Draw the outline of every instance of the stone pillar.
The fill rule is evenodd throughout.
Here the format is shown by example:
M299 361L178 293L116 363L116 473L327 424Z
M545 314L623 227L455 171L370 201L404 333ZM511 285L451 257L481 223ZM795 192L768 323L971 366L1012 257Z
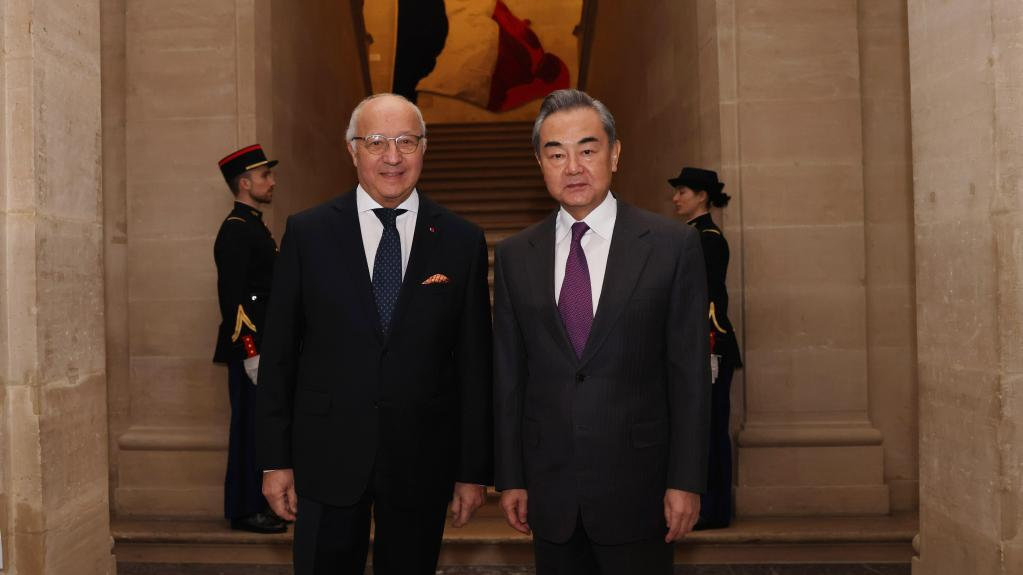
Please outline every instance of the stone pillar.
M61 2L13 0L0 4L0 38L4 47L0 75L0 175L0 383L0 526L3 530L4 572L14 574L114 573L110 536L107 469L106 380L104 357L102 202L101 192L100 1Z
M739 436L737 510L740 515L849 514L881 514L889 512L889 491L884 481L882 435L869 418L864 161L858 6L855 0L774 1L722 0L717 4L721 65L722 168L726 178L741 190L740 213L744 291L746 422Z
M118 517L222 517L229 416L226 368L212 363L219 314L212 243L234 201L217 167L217 160L238 147L260 141L280 164L276 169L277 185L273 206L263 215L280 240L285 216L348 190L355 172L344 148L343 129L354 104L366 94L349 2L330 0L192 0L171 2L104 0L104 80L107 164L112 173L105 183L108 258L106 262L110 352L113 508Z
M112 446L114 512L123 516L216 516L221 514L229 409L225 369L211 362L219 315L212 247L218 227L231 208L232 198L217 168L216 160L237 148L256 141L256 5L256 0L223 0L200 2L145 2L138 0L104 0L106 122L110 128L104 140L112 173L105 186L108 220L107 299L110 313L111 429L117 438Z
M1023 476L1023 305L1023 33L1023 4L1017 1L909 0L909 16L916 230L917 304L920 405L920 556L913 562L914 575L997 575L1023 572Z
M884 464L885 480L891 491L892 511L915 510L918 504L918 453L914 239L907 12L906 3L887 0L858 0L863 129L863 161L865 209L868 371L871 420L884 437Z

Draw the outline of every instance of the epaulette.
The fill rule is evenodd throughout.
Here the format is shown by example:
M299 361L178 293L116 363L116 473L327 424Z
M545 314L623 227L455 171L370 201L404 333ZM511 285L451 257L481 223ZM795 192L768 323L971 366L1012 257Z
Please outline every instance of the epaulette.
M242 218L235 216L230 216L232 217L228 217L226 221L230 221L234 220L235 221L239 221L244 223L247 221L243 218Z
M723 234L718 230L714 228L709 228L701 230L702 233L711 233L719 235Z

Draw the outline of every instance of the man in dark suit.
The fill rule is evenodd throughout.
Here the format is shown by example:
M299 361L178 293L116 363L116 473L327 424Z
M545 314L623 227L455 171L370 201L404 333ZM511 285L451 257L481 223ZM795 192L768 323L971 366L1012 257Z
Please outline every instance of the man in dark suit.
M260 533L280 533L286 530L285 522L268 512L267 503L261 492L262 474L255 462L255 385L258 369L265 313L277 250L276 244L262 217L260 208L271 203L275 186L275 179L272 169L278 162L267 159L261 147L255 144L233 152L219 161L219 167L235 199L234 207L221 225L214 246L214 257L217 269L218 297L222 319L218 332L213 362L227 364L231 414L227 471L225 475L224 510L232 528Z
M419 109L402 97L384 94L366 99L354 110L346 137L359 179L357 190L289 218L276 268L261 361L258 402L260 459L264 474L263 491L274 510L286 519L296 518L294 553L296 574L362 574L366 561L371 512L375 522L373 569L378 574L434 574L449 500L455 526L464 525L483 501L492 476L491 336L486 244L482 230L422 196L416 189L426 147L425 128Z
M710 383L706 326L707 289L698 233L685 225L625 204L608 192L620 152L612 117L603 104L576 90L561 90L546 97L534 127L533 145L549 192L562 206L555 214L498 245L495 267L495 388L496 484L509 525L525 533L533 532L537 574L668 574L672 568L672 544L692 528L699 515L699 494L705 485Z

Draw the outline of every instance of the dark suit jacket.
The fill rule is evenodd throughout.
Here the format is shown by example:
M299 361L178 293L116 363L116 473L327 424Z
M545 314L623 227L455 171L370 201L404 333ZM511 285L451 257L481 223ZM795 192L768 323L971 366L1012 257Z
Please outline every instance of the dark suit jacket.
M486 245L482 231L422 195L411 254L387 339L381 335L353 192L289 218L277 264L262 351L257 396L257 447L261 469L293 468L298 495L335 506L352 505L364 494L374 471L379 474L376 487L389 490L396 498L433 503L442 498L450 498L454 481L490 484L492 475L491 334ZM446 274L450 283L421 285L434 274Z
M536 536L559 543L570 538L580 511L587 534L601 544L617 544L664 536L663 498L667 487L702 493L706 479L710 385L705 271L698 234L693 228L619 202L604 282L588 342L580 361L569 343L554 297L555 214L498 245L495 268L495 376L496 488L528 488L528 521Z

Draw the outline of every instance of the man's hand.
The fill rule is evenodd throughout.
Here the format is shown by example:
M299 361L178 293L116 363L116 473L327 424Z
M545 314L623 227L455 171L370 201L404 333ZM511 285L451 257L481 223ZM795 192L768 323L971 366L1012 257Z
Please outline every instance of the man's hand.
M452 521L451 525L454 527L462 527L468 523L477 509L484 503L486 496L486 488L480 485L455 482L454 491L451 505Z
M502 492L500 498L500 506L504 510L507 522L511 527L520 532L526 534L530 534L530 528L527 521L528 517L527 508L528 491L524 489L509 489Z
M243 360L244 368L253 385L257 384L260 355L257 355Z
M700 494L668 488L664 497L664 514L668 531L664 541L668 543L681 540L693 527L699 518L700 506Z
M262 493L273 511L281 518L288 521L295 521L297 512L297 495L295 490L293 469L283 469L264 472L263 476Z

